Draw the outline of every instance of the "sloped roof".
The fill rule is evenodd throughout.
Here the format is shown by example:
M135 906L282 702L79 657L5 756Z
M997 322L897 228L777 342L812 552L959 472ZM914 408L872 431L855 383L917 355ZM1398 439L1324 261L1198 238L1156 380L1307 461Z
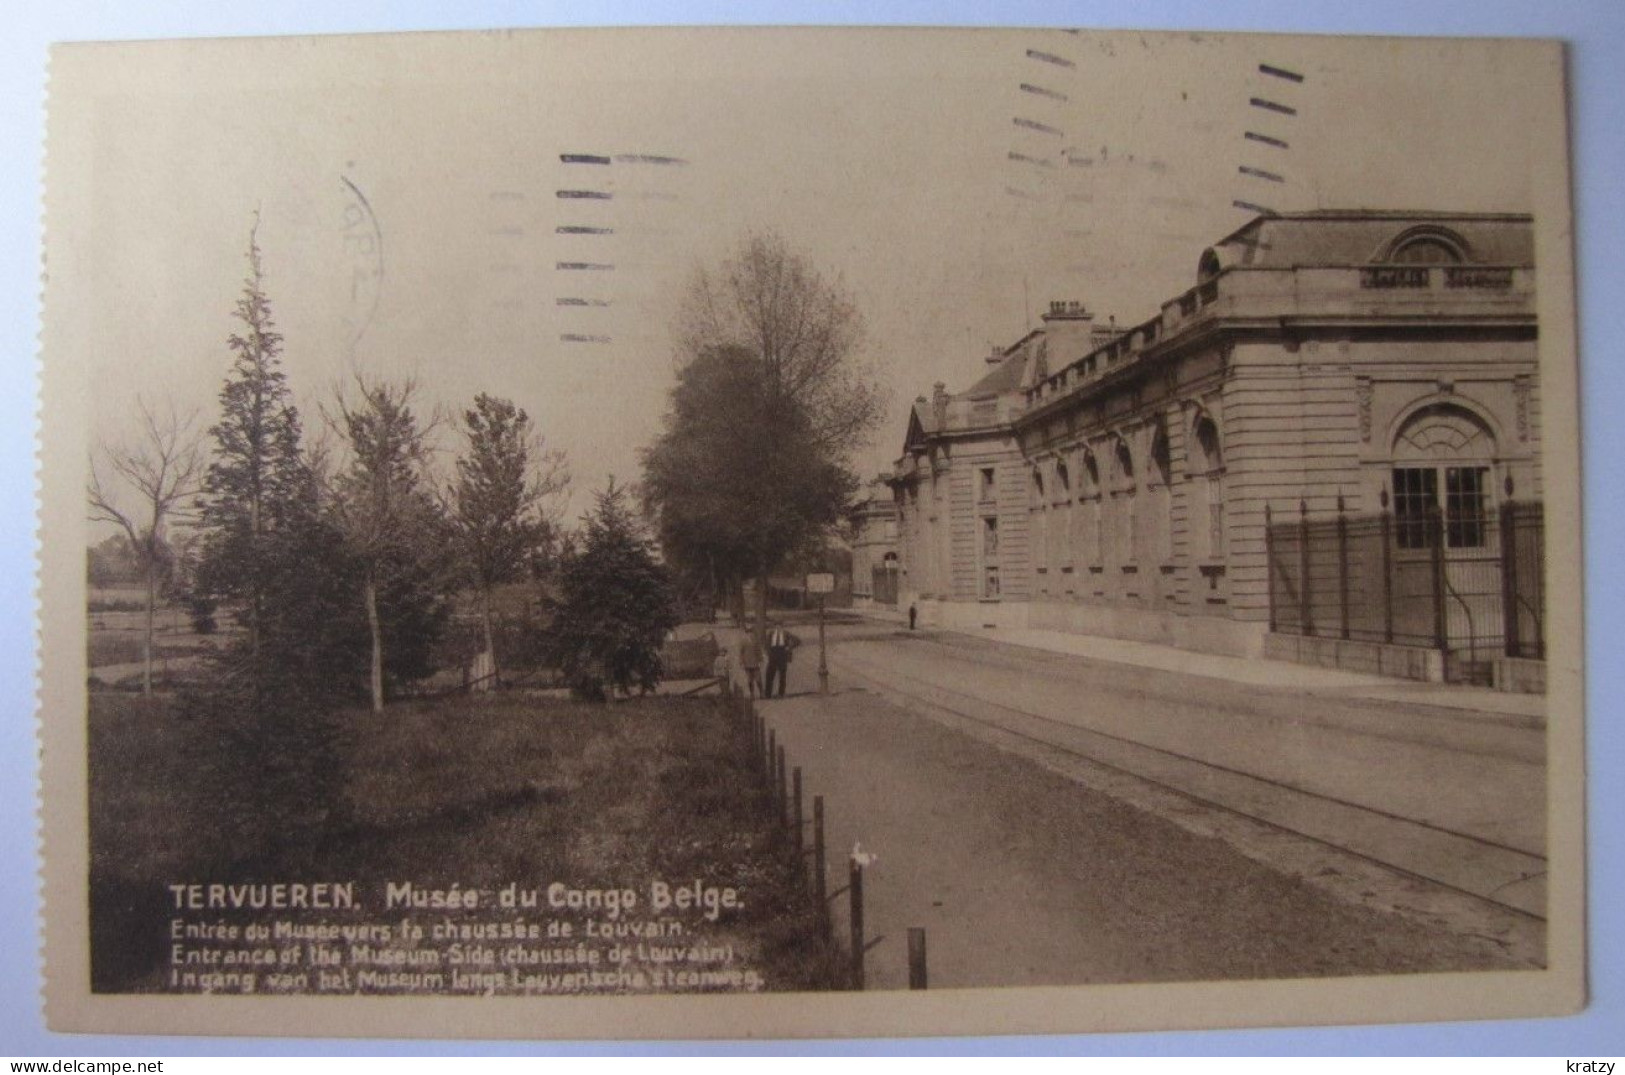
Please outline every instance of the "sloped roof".
M928 434L937 432L937 421L934 407L929 400L920 399L913 404L913 413L920 426L921 432Z
M957 395L963 398L995 396L1022 389L1026 363L1026 350L1021 349L1010 355L967 389Z

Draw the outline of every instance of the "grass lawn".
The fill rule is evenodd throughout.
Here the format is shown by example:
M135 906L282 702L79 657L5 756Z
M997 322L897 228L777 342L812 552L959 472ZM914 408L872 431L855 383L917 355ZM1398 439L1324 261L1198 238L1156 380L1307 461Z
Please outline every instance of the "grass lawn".
M341 763L345 801L324 826L277 848L234 847L216 822L228 808L218 783L201 778L197 737L209 734L206 721L181 719L167 700L97 693L90 708L93 982L100 992L182 989L173 979L171 884L328 881L353 885L354 909L210 912L203 917L246 923L270 918L304 924L397 922L404 916L470 926L515 921L568 923L578 939L591 918L601 926L610 918L604 907L550 907L549 890L630 890L641 903L619 921L679 921L691 943L729 949L727 968L740 971L750 989L828 989L838 980L841 958L823 932L759 779L749 765L750 733L714 698L653 697L604 706L511 695L400 703L380 714L358 711L341 714L352 734ZM647 902L656 880L703 890L734 889L741 904L708 921L696 913L660 915ZM478 891L481 906L454 911L386 907L389 887L408 883L418 892ZM374 977L377 992L452 991L449 973L435 981ZM508 885L538 894L535 908L500 909L495 896ZM740 989L712 978L692 988ZM434 947L397 937L397 947ZM598 991L641 991L623 984Z

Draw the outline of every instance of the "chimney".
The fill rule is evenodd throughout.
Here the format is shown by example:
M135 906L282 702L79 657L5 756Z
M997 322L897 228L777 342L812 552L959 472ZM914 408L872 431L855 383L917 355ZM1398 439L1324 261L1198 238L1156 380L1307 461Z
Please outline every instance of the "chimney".
M932 400L934 413L937 425L940 427L946 424L947 412L949 397L945 382L935 382Z
M1048 310L1042 317L1045 338L1050 356L1049 369L1055 371L1083 356L1095 346L1092 330L1094 315L1082 302L1076 300L1050 301Z
M991 366L996 366L1003 362L1006 356L1003 349L996 345L991 345L990 353L985 358L986 365Z
M1115 317L1110 317L1107 325L1093 327L1091 333L1091 340L1090 349L1092 350L1110 343L1122 334L1115 323Z

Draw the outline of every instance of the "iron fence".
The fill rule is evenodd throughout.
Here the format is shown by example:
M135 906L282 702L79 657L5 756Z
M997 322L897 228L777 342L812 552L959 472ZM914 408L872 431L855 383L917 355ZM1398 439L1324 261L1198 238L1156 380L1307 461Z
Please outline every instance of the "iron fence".
M1295 518L1282 519L1266 507L1266 543L1269 566L1270 630L1285 633L1426 647L1445 652L1449 678L1479 679L1495 656L1544 658L1544 553L1542 504L1511 502L1481 512L1445 514L1437 510L1398 516L1388 509L1375 516L1349 516L1340 508L1335 518L1310 519L1301 501Z

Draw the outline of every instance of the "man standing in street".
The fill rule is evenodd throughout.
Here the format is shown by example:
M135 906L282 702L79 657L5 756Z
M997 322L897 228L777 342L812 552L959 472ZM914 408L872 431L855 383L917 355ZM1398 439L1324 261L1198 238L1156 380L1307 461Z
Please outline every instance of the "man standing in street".
M781 625L775 624L770 627L767 637L767 666L764 698L774 697L775 676L777 676L778 696L782 698L785 692L788 666L795 640Z
M754 634L747 630L741 639L739 646L740 664L748 687L749 697L755 700L760 684L760 663L761 651Z

